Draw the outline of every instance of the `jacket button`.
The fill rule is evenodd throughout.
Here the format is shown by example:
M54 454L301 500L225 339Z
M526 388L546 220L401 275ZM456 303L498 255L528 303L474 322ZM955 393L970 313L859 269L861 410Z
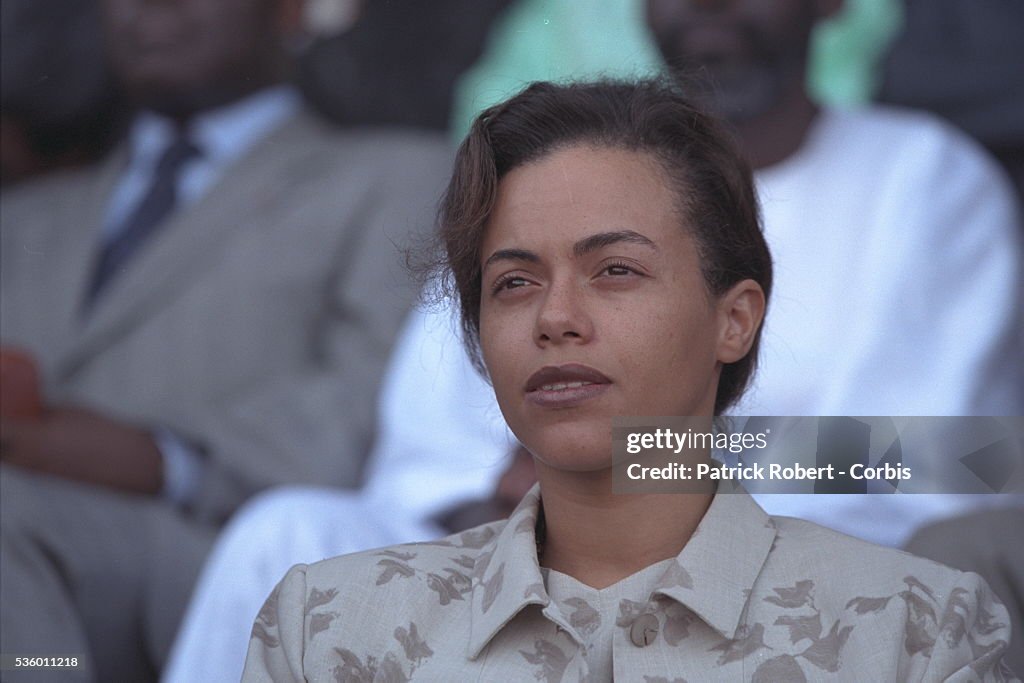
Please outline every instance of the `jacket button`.
M632 624L630 628L630 638L633 644L638 647L645 647L651 644L656 640L659 630L659 622L657 617L652 614L645 614L638 617Z

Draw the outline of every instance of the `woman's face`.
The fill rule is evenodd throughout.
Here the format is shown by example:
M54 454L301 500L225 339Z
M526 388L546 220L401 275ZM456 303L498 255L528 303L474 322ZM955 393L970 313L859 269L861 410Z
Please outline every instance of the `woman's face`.
M497 202L487 225L481 255L482 277L480 333L482 352L503 414L518 439L547 466L582 472L607 468L611 461L611 417L619 415L712 415L721 363L737 360L747 350L737 348L736 292L713 300L705 287L696 245L677 210L667 176L654 158L644 153L601 147L575 146L552 153L509 172L499 184ZM758 286L746 280L746 291Z

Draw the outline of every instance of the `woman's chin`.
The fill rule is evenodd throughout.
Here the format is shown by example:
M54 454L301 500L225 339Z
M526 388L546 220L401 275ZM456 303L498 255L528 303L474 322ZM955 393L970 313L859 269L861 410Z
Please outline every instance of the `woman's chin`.
M544 467L569 472L596 472L610 469L612 462L612 451L611 432L610 427L596 434L594 429L550 429L523 443Z

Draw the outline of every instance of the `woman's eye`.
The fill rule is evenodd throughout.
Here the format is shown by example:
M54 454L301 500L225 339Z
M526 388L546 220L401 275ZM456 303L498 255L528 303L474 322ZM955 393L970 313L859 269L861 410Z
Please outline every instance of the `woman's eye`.
M499 279L494 285L492 289L493 293L498 293L509 290L517 289L528 285L529 281L522 277L516 276L507 276Z
M606 265L602 271L602 274L615 277L620 277L638 274L634 268L624 264L613 263Z

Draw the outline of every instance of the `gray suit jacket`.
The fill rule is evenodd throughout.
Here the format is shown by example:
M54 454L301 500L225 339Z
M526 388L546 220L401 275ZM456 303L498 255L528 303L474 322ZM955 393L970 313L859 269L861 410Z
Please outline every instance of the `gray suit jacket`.
M354 487L373 436L376 391L393 339L416 292L404 271L400 247L433 225L436 203L449 169L449 154L441 139L410 132L338 131L302 114L263 139L199 204L181 210L110 285L87 318L81 315L81 303L100 240L100 230L112 188L126 160L123 150L99 169L60 175L11 192L2 199L0 307L2 343L25 347L36 354L43 370L46 400L84 403L118 418L171 429L195 441L208 456L208 467L194 507L199 518L220 520L255 490L289 481Z

